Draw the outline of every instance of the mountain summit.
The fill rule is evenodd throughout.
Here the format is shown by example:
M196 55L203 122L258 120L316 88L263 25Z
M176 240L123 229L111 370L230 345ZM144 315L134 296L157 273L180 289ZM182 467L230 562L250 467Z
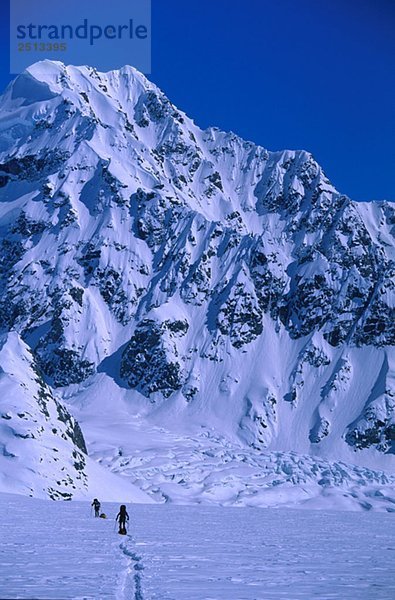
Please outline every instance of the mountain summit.
M202 130L172 104L158 88L130 66L104 74L88 67L67 66L46 60L31 66L11 83L0 100L0 325L4 341L31 354L43 387L78 418L90 454L104 466L131 479L156 499L205 499L207 469L217 468L216 490L225 489L222 467L234 460L278 475L277 480L285 486L307 480L324 487L363 477L372 482L389 481L381 471L392 468L395 449L395 324L394 261L395 205L387 202L355 202L336 191L310 153L303 151L272 152L216 128ZM231 472L246 495L265 489L265 482L241 482L240 463ZM223 501L222 491L208 500ZM191 457L199 455L200 468Z

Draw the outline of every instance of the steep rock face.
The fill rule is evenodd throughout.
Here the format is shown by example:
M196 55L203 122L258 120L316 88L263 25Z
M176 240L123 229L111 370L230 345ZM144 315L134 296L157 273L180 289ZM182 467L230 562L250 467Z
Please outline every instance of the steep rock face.
M358 421L350 426L350 429L346 436L346 440L349 444L354 446L359 449L367 448L373 446L384 452L388 452L395 453L395 409L394 392L390 389L387 394L373 402L364 410Z
M105 372L108 358L118 363L108 376L127 388L130 406L173 402L178 420L212 423L234 440L260 448L283 447L363 462L362 453L374 467L381 454L391 452L393 437L393 367L380 374L379 363L391 360L395 340L394 263L395 209L393 203L355 203L336 191L312 156L304 151L272 152L212 127L203 132L143 76L130 67L104 74L87 67L66 67L60 63L46 62L34 65L11 84L0 101L0 184L1 188L0 325L2 331L16 330L30 347L49 384L61 388L94 382L98 371ZM370 396L380 376L384 382L380 395ZM369 373L363 367L367 360L372 367Z
M131 388L135 388L148 398L156 392L160 392L166 398L182 387L184 380L182 369L182 360L177 349L176 338L185 335L188 330L188 323L184 321L169 321L159 324L151 320L144 320L137 327L134 334L123 353L119 372Z
M58 298L53 300L54 310L48 332L41 337L35 351L36 357L44 373L55 386L60 386L80 382L87 378L94 370L94 364L81 358L78 348L73 345L70 349L66 335L67 327L77 325L79 314L81 313L83 290L79 288L73 288L69 290L57 290L56 294Z
M394 380L394 372L390 362L385 358L375 385L372 389L369 397L364 409L359 417L350 425L346 434L346 442L359 449L375 447L384 452L395 454L395 403Z

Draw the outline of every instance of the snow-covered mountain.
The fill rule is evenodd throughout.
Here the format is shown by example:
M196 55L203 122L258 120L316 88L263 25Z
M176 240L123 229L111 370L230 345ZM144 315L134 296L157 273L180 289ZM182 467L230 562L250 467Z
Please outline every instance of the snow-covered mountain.
M323 479L319 464L346 463L366 468L367 480L388 483L388 476L371 470L389 471L394 464L395 440L395 292L395 203L386 202L355 203L335 190L311 155L304 151L272 152L212 127L203 131L172 104L157 87L131 67L103 74L91 68L46 61L33 65L12 82L0 100L0 325L9 346L23 348L42 374L41 382L55 407L62 402L79 421L91 456L160 498L177 497L177 493L164 493L162 483L168 481L169 457L184 470L178 489L187 483L194 456L200 455L205 474L205 451L216 457L216 465L226 465L236 453L276 471L277 457L294 456L296 465L307 465L312 478L336 486L340 480ZM27 359L17 370L32 403L36 388L25 381L33 363ZM280 482L294 482L288 469L281 470ZM9 405L6 392L0 402L7 420ZM1 428L6 461L13 461ZM231 476L239 477L239 465Z

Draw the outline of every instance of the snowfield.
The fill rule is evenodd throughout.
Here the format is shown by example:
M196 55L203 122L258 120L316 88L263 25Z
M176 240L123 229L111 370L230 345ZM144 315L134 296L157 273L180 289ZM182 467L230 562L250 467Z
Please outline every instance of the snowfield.
M395 535L394 516L389 514L282 509L230 508L200 506L150 505L128 505L131 520L128 535L122 538L115 530L114 519L118 509L118 504L103 503L108 520L92 518L88 502L53 502L0 493L1 531L0 567L2 575L0 583L0 598L17 598L96 600L113 598L119 600L236 600L304 599L393 600L395 593Z

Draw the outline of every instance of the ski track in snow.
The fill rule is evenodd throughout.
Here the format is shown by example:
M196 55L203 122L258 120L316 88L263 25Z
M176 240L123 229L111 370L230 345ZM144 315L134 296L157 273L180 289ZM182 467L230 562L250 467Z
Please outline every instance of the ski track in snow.
M51 502L0 493L1 532L0 567L0 599L81 600L343 600L392 600L395 596L394 564L395 560L394 516L386 513L213 507L206 506L146 505L127 506L130 517L129 533L121 542L113 524L118 505L105 502L102 507L108 516L107 520L89 518L89 504L84 502Z
M122 552L128 560L128 565L124 574L123 593L122 598L116 600L144 600L142 584L142 572L144 569L140 556L132 550L131 546L133 543L133 539L131 535L128 535L129 543L124 542L119 545Z

